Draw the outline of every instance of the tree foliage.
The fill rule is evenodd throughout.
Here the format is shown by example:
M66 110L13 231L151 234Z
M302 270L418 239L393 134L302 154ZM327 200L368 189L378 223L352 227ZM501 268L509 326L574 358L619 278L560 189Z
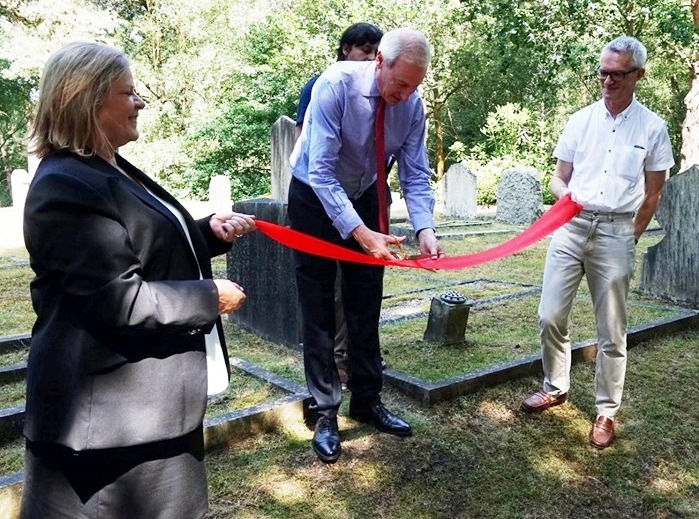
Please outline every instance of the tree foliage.
M33 87L33 83L22 79L11 80L3 77L2 73L8 69L9 63L5 60L0 60L0 207L11 205L10 186L11 173L15 169L23 169L27 167L27 161L23 139L26 132L26 122L31 108L30 97L30 92Z
M508 0L406 0L402 2L359 0L148 0L1 0L0 5L0 57L7 66L2 70L3 99L23 92L23 100L35 86L40 69L49 53L68 40L93 39L123 48L132 61L138 88L148 103L140 118L141 139L122 151L148 173L185 196L205 197L211 175L228 174L235 198L261 195L269 191L269 127L280 115L294 116L299 92L306 80L332 63L341 32L352 23L367 21L387 30L406 25L423 31L432 45L433 59L421 89L428 116L428 150L436 181L454 161L469 161L472 167L493 172L520 164L538 167L546 176L552 170L551 150L567 116L599 96L599 84L592 74L603 43L622 33L638 37L649 49L648 73L638 87L638 98L668 121L674 149L679 152L686 109L684 98L697 71L699 40L690 5L679 0L550 0L515 2ZM9 121L26 120L26 107L15 101L0 106ZM0 165L6 172L12 154L5 149L11 131L2 126Z

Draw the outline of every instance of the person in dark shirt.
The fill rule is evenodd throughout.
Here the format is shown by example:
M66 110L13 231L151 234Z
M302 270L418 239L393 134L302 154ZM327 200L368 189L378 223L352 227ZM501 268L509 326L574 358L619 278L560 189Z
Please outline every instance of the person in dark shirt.
M356 23L347 28L342 34L337 51L337 61L371 61L375 59L379 43L383 35L381 29L369 23ZM302 130L304 118L306 112L310 101L312 89L320 74L316 74L308 81L301 91L298 104L296 122L295 137L297 140Z

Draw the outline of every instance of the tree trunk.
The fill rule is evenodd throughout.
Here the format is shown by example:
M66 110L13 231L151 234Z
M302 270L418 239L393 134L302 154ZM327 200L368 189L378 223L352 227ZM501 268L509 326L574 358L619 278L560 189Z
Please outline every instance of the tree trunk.
M685 171L695 164L699 164L699 58L695 54L691 72L692 74L692 85L689 92L685 98L686 114L682 129L682 146L680 154L680 172ZM692 0L691 6L693 19L695 26L699 27L699 0Z
M435 127L435 163L436 177L438 181L441 180L444 175L445 162L444 143L444 131L441 119L441 110L439 111L435 111L433 115L433 120Z

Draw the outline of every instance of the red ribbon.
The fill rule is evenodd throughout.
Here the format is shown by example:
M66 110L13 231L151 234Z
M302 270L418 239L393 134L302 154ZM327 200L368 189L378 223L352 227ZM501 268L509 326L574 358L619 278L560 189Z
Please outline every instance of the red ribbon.
M333 244L282 226L261 220L256 220L256 227L265 235L281 244L298 251L332 259L379 266L392 266L438 270L456 270L496 260L519 251L541 240L574 217L582 210L582 206L573 201L569 194L560 199L539 219L521 233L506 242L481 252L467 255L445 257L438 259L427 258L399 260L386 260L377 258Z

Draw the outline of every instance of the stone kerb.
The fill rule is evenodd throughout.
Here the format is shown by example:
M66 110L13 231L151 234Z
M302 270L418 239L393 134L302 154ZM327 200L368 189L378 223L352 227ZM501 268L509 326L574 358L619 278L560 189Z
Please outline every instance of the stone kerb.
M294 136L295 126L295 122L287 116L282 116L272 125L271 132L271 159L272 163L271 176L271 194L272 198L284 201L288 201L288 193L291 176L291 171L289 161L289 157L294 147L295 140Z
M231 366L259 379L267 382L289 393L273 401L222 414L204 421L204 433L205 447L207 451L227 446L232 442L262 432L276 431L288 423L304 420L304 411L310 402L310 396L306 389L293 382L278 376L241 359L231 358ZM0 477L0 518L15 519L19 517L19 509L24 473L18 472ZM15 408L0 410L0 428L10 428L20 433L24 417L24 406Z
M529 225L539 218L543 213L543 197L541 185L541 175L536 169L527 167L517 167L503 171L498 184L496 220L509 224L522 225Z
M282 246L257 231L246 235L234 244L228 256L227 266L228 278L238 283L246 289L247 299L241 309L230 315L230 319L268 340L295 348L299 348L300 338L300 313L298 308L294 266L291 249ZM259 219L282 225L288 225L287 216L287 204L278 200L266 199L253 199L234 203L234 211L256 215Z
M645 295L671 301L675 303L695 308L699 307L699 244L696 234L699 223L699 165L695 165L684 172L674 176L667 181L660 204L655 217L665 231L665 237L657 244L648 248L644 255L641 278L639 285L639 292Z
M384 380L401 392L428 406L439 404L448 400L527 375L542 375L542 359L539 353L518 359L497 364L484 369L438 381L431 382L422 380L408 374L390 369L384 370ZM699 328L699 312L692 310L687 310L678 316L643 325L630 328L627 335L628 347L632 348L645 341L690 328ZM572 344L572 361L575 363L583 361L592 361L596 358L597 346L596 340L587 340Z
M476 176L472 171L462 164L453 164L446 173L441 183L442 188L443 210L444 217L455 217L467 219L475 219L477 211L477 181Z

